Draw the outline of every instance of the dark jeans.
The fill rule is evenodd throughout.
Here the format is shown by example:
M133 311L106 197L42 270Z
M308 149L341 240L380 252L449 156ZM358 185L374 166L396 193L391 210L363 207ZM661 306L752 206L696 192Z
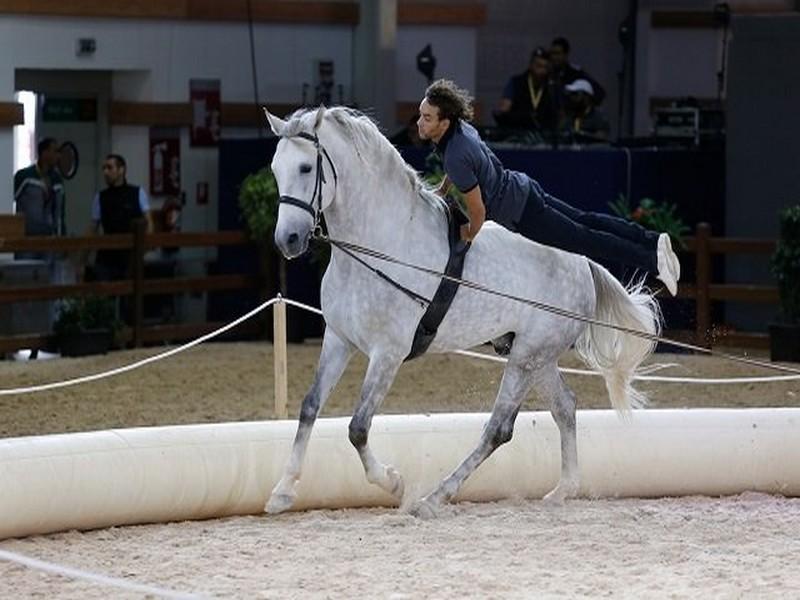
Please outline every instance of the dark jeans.
M612 262L623 264L657 274L657 242L659 234L646 229L631 221L606 214L581 211L548 194L532 192L527 203L516 229L523 236L534 241L586 256L603 263Z

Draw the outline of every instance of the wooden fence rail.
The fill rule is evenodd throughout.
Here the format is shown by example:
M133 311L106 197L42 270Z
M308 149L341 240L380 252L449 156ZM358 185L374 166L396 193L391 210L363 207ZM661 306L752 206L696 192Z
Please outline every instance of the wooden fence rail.
M0 238L0 252L39 252L84 253L101 249L131 250L131 279L116 281L94 281L63 285L39 285L0 287L0 304L49 300L80 296L130 296L133 314L130 329L123 332L122 339L137 347L147 342L186 339L212 331L223 324L210 322L202 323L144 326L144 297L148 295L188 292L258 289L262 283L258 276L247 274L233 274L170 278L145 278L145 253L149 250L165 247L176 248L247 245L252 243L242 231L227 231L208 233L165 233L147 234L144 220L136 222L133 233L61 238L32 236L28 237ZM9 352L24 348L44 348L53 341L50 332L0 336L0 352Z
M208 233L168 233L146 234L143 220L131 234L63 238L37 237L0 238L0 252L38 251L45 252L84 252L100 249L125 249L133 251L131 280L107 282L87 282L65 285L26 286L0 289L0 304L26 301L47 300L86 295L111 296L131 296L133 308L132 327L125 337L136 346L149 342L190 338L213 330L222 323L172 324L144 327L143 316L144 296L154 294L232 290L257 289L263 282L255 275L218 275L195 277L144 279L144 255L148 250L164 247L178 248L241 245L251 244L242 231L228 231ZM775 240L712 237L709 224L699 223L694 237L686 238L687 252L695 255L696 282L679 285L678 297L696 300L696 325L692 336L697 344L707 346L714 344L766 347L768 342L766 333L728 333L718 337L711 334L714 330L711 307L713 301L778 304L778 292L776 286L714 283L712 279L712 256L717 255L748 254L769 255L775 251ZM24 348L41 348L51 341L49 333L0 337L0 353Z
M714 333L711 305L712 301L731 301L747 303L777 304L779 300L777 286L746 284L721 284L712 282L712 259L714 255L771 255L775 250L777 241L768 239L736 238L725 238L713 237L709 223L699 223L696 228L695 236L685 239L687 251L695 255L696 280L694 284L679 285L678 297L695 299L696 303L696 320L694 339L696 344L708 347L714 344L764 348L768 346L768 338L766 333L725 333L717 337Z

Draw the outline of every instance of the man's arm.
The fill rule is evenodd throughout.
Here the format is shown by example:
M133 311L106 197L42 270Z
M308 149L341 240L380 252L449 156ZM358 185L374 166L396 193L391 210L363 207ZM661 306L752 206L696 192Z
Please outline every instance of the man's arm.
M510 111L513 105L514 91L513 77L507 81L498 105L498 112L502 113L506 113Z
M150 208L149 199L146 193L142 187L139 187L139 194L138 196L139 206L143 216L146 221L146 233L150 234L154 233L154 224Z
M467 241L472 241L477 235L482 226L485 221L485 207L479 185L475 185L472 189L467 192L463 193L464 202L466 206L469 219L469 224L462 225L461 230L461 239Z

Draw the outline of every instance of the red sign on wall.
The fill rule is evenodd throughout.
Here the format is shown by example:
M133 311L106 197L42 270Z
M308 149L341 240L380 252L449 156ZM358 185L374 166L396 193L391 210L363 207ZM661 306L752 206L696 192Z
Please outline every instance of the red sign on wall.
M171 128L160 128L152 127L150 131L149 158L150 166L150 196L178 196L181 191L180 164L180 130Z
M220 80L191 79L190 84L190 100L192 111L192 124L190 130L190 140L191 146L217 146L220 136L220 125L221 103Z

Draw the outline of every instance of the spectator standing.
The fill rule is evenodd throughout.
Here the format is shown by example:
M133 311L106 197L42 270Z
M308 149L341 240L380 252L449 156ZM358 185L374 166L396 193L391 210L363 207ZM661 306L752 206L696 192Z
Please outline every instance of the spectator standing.
M126 160L118 154L109 154L103 163L102 170L107 187L95 195L91 211L91 232L110 234L131 233L135 220L142 218L146 219L148 233L152 233L153 227L148 198L142 187L129 184L126 179ZM94 275L97 280L116 280L128 278L131 255L129 250L104 249L98 251L94 268Z
M53 138L44 138L37 144L37 161L28 167L17 171L14 176L14 197L16 208L16 213L25 215L25 235L38 236L66 235L65 218L65 198L63 181L56 168L60 155L57 141ZM15 258L51 260L51 254L40 252L22 252L15 254Z

